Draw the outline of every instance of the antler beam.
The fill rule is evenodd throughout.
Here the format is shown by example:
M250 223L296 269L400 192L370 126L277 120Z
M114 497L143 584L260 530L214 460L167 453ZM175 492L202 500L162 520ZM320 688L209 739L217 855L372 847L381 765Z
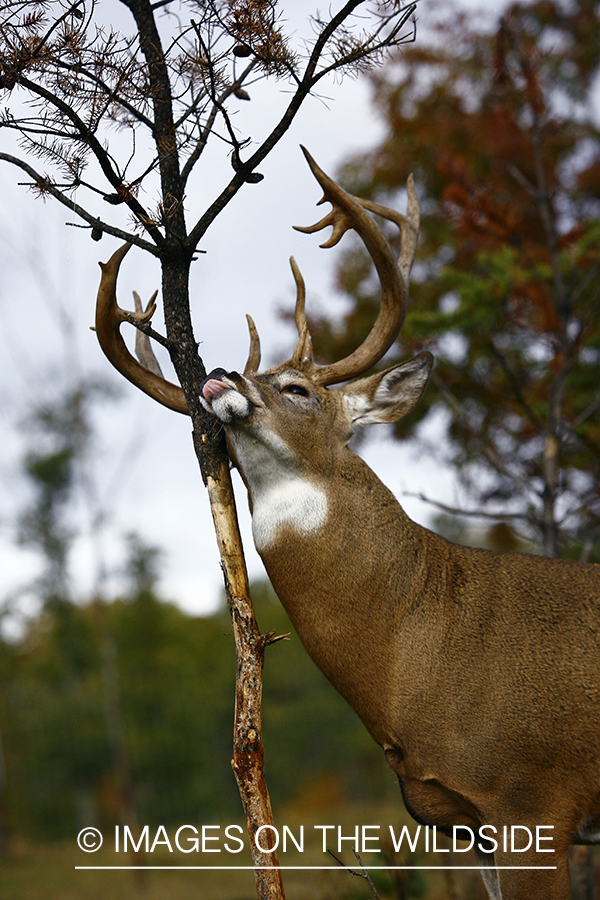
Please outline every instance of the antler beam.
M132 245L127 243L117 250L107 263L100 263L102 274L97 297L95 330L102 350L113 366L127 379L151 397L174 411L184 414L190 414L182 389L163 378L157 372L145 367L132 356L126 346L120 333L120 325L132 317L143 323L149 322L156 308L153 299L145 312L126 313L118 306L116 298L116 283L121 262Z
M298 365L301 361L303 370L310 370L311 377L324 386L342 382L365 372L381 359L397 337L404 320L408 304L410 272L415 254L419 228L419 204L411 175L407 181L408 205L406 216L377 203L357 198L349 194L321 170L307 150L301 147L314 175L325 192L320 204L327 201L332 204L332 210L316 224L306 227L295 226L296 230L311 234L329 226L333 228L330 238L320 246L327 248L336 245L347 230L354 229L362 239L377 271L381 287L381 301L378 316L371 331L363 343L349 356L330 365L318 366L313 361L300 291L296 311L296 318L299 334L298 344L292 360ZM368 211L376 213L396 223L401 231L401 254L397 260L387 239Z

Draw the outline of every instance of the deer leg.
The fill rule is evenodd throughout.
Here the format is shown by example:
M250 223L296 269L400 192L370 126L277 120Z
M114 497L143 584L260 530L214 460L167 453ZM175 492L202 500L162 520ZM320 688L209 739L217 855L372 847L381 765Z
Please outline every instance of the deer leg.
M498 881L498 874L495 869L480 869L481 879L490 899L491 900L502 900L502 894L500 890L500 885ZM487 866L492 865L488 859L486 862Z
M480 874L485 888L490 900L504 900L501 890L498 875L498 871L495 867L497 863L495 853L483 852L475 846L475 854L480 867Z
M481 868L480 873L490 900L556 900L568 900L569 894L569 876L568 867L566 859L553 870L531 870L524 868L525 863L519 862L518 868L509 870L503 869L496 870L489 868L494 862L488 857L480 862L487 868ZM505 860L500 864L508 865Z
M549 900L568 900L570 894L568 845L556 847L553 853L540 853L533 850L524 852L503 852L499 848L494 854L478 852L477 856L481 869L481 875L490 900Z

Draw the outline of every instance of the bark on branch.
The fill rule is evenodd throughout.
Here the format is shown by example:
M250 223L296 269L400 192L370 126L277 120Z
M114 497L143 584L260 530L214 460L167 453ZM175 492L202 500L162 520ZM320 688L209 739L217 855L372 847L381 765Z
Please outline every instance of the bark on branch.
M236 649L236 680L233 753L232 766L245 812L259 900L284 900L284 890L276 852L264 853L257 847L254 836L261 825L273 825L272 809L264 773L261 714L262 692L262 673L265 648L272 639L271 635L260 635L252 605L247 572L239 528L228 462L225 457L214 474L206 476L206 481L221 560ZM206 435L194 433L200 457L207 440Z

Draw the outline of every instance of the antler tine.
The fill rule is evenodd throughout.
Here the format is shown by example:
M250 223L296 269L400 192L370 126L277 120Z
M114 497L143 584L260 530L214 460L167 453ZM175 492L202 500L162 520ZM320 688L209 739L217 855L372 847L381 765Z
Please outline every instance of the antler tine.
M420 207L413 176L409 174L407 181L407 214L403 215L395 210L373 201L357 198L359 203L368 210L395 223L399 227L401 234L401 244L398 265L402 277L407 285L415 255L420 225Z
M143 367L153 372L161 378L164 378L160 365L154 353L150 339L145 333L136 328L135 347L136 355ZM149 321L156 310L156 305L155 300L159 291L155 291L148 303L144 312L140 297L136 291L132 291L136 310L135 316L139 321Z
M115 252L107 263L100 263L102 273L100 286L98 292L96 310L96 331L101 348L108 359L117 370L136 386L162 404L177 412L190 414L182 389L169 382L155 372L145 367L130 354L121 336L119 329L122 322L127 321L129 316L138 317L141 322L148 322L155 309L153 297L145 313L126 314L118 305L116 299L116 283L121 262L131 246L128 242Z
M381 286L381 301L378 315L371 331L363 343L349 356L328 366L316 366L311 362L313 378L323 385L335 384L361 374L378 362L395 340L404 320L408 303L408 280L416 247L419 223L419 206L411 177L407 185L409 199L406 217L379 204L354 197L345 191L323 172L306 149L302 147L303 152L314 175L325 192L321 202L329 201L333 209L315 225L295 228L305 233L314 233L330 225L334 228L331 236L321 247L331 247L338 243L345 232L352 228L360 235L376 268ZM367 210L383 216L395 222L400 227L402 245L400 259L396 259L386 237Z
M248 358L244 370L244 375L252 375L257 373L261 359L261 352L259 336L254 322L251 316L247 314L246 315L250 337L250 346Z
M313 360L313 356L312 343L305 315L305 285L304 280L294 257L290 257L290 263L296 285L297 294L295 308L295 321L299 337L297 345L291 360L292 365L296 367L305 369L314 365Z

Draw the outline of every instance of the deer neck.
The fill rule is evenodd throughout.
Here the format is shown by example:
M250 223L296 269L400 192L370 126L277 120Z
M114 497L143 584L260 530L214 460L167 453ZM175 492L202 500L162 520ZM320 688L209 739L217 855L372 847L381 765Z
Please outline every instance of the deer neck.
M424 530L412 523L392 494L362 460L350 451L345 451L343 467L338 466L335 476L307 484L298 481L292 488L297 495L296 519L290 518L274 531L272 541L257 548L290 614L299 621L313 622L330 620L329 627L359 629L380 617L385 621L392 609L396 621L405 596L414 586L414 567L404 566L402 561L405 556L418 554ZM373 609L375 596L386 596L389 600L385 608ZM301 515L308 512L308 522L301 522ZM307 602L309 596L320 600Z
M392 661L404 617L410 615L420 579L426 578L424 543L430 533L411 522L389 490L357 455L345 447L326 473L310 479L296 468L277 467L277 474L251 469L243 472L250 498L255 540L271 582L304 645L313 660L359 714L376 739L383 741L386 736L380 733L378 723L385 719L381 705L392 693L389 681L393 668ZM378 675L373 679L373 666L376 659Z

